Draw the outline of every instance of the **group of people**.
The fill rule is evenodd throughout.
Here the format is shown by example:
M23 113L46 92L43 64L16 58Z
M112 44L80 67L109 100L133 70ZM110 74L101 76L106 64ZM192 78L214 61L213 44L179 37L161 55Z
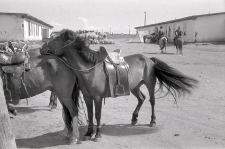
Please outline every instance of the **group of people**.
M175 36L173 40L175 41L177 39L183 35L183 31L181 29L179 25L177 30L175 30L174 34L175 32ZM163 37L165 37L165 32L162 26L160 26L160 28L158 32L158 40L162 38Z

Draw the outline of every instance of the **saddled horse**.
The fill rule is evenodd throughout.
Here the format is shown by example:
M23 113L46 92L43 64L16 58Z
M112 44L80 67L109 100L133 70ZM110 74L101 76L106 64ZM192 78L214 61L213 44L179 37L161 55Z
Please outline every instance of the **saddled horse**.
M60 35L42 46L41 53L50 53L59 56L65 56L67 59L75 74L78 79L78 83L83 95L87 107L88 113L89 124L88 125L88 130L84 137L86 140L91 138L94 132L93 127L93 100L95 105L95 117L97 121L97 128L95 137L93 141L100 141L102 137L101 132L101 117L102 101L105 96L106 98L109 91L109 87L108 76L104 66L105 66L104 61L108 55L104 47L101 47L99 51L95 51L86 46L86 42L78 36L73 31L69 30L61 30ZM136 124L139 111L146 97L140 88L143 84L147 87L149 94L150 98L150 102L152 109L152 113L151 117L150 126L154 126L156 123L156 119L154 107L155 105L155 90L156 80L158 80L160 88L166 87L168 91L176 97L182 96L186 93L191 93L192 88L196 87L198 81L194 79L183 74L177 70L169 66L162 61L156 58L149 58L143 55L139 54L125 56L124 59L129 66L129 88L131 93L138 99L138 103L136 108L133 113L132 120L132 124Z
M162 54L163 52L164 54L163 50L165 47L165 54L166 52L166 48L167 42L168 42L166 37L163 37L159 39L159 46Z
M184 39L183 41L182 37L178 37L175 41L174 39L174 43L177 51L177 54L179 54L183 55L183 47Z
M30 56L30 70L24 73L22 79L24 85L21 85L20 92L21 93L20 98L13 99L7 102L11 104L18 104L20 100L26 98L34 96L42 93L47 90L55 91L53 92L58 98L63 108L65 115L65 123L68 130L70 142L72 144L76 143L79 138L78 123L78 109L79 91L75 76L71 69L66 65L65 61L61 60L60 58L53 55L40 55L40 49L34 49L28 51ZM18 67L17 69L23 69ZM3 75L3 73L0 74Z

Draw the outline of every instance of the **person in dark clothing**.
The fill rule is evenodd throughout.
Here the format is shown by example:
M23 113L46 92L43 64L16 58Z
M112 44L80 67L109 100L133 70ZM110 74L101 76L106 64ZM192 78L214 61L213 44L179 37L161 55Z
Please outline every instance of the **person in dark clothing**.
M183 32L180 28L179 25L177 30L175 30L175 34L174 41L178 38L182 36Z
M159 38L158 36L158 40L162 38L163 37L165 37L165 32L162 26L160 26L160 28L158 32Z

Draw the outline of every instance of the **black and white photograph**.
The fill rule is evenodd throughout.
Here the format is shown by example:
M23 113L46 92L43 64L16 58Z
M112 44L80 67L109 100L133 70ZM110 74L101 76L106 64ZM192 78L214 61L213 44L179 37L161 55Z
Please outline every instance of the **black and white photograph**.
M225 149L225 0L219 0L81 0L0 0L0 139L0 149Z

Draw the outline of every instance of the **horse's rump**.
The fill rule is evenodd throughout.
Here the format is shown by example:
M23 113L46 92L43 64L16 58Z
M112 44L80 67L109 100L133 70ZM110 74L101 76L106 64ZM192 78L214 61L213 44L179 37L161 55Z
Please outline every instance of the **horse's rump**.
M165 47L166 49L167 39L166 37L163 37L159 39L159 45L161 50L163 50Z
M174 42L175 46L179 48L179 49L183 49L183 45L184 39L183 41L182 37L178 37Z

